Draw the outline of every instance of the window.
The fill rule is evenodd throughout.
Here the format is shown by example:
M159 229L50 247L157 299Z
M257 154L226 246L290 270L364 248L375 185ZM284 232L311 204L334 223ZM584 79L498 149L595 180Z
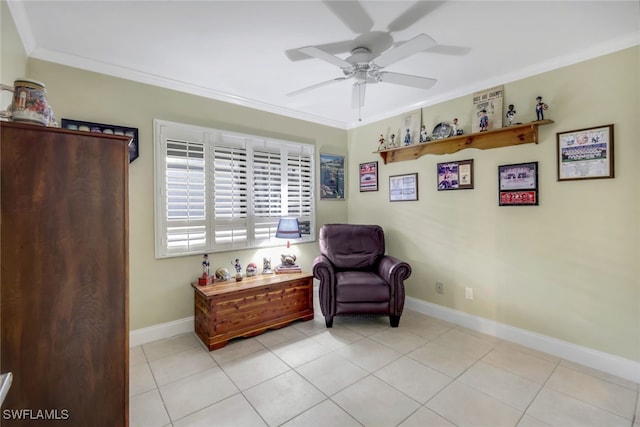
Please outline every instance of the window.
M304 241L314 241L315 217L313 186L314 180L314 145L272 139L163 121L155 120L154 124L156 258L280 245L283 243L274 237L280 217L296 217L300 222Z

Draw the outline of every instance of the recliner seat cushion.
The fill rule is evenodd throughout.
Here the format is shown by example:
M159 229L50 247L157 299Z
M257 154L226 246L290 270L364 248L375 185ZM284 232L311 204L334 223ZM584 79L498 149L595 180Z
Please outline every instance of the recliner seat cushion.
M376 274L372 272L360 271L344 271L336 274L336 301L343 303L368 302L388 302L390 298L390 288L386 281Z

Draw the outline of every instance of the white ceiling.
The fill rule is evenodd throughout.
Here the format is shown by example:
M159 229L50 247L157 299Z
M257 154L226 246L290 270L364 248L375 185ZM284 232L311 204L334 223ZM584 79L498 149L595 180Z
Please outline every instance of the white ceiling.
M635 45L640 44L640 1L448 1L442 2L356 1L348 22L343 22L327 2L306 0L292 1L45 1L24 0L8 2L28 55L32 57L174 89L342 128L350 128L374 121ZM374 49L405 41L424 32L437 41L436 46L388 66L385 70L434 78L438 80L433 89L423 90L387 83L367 84L365 105L360 112L351 106L351 80L336 82L296 96L286 96L289 92L344 75L336 65L297 53L295 49L307 46L347 47L347 51L335 55L345 59L351 48L363 44Z

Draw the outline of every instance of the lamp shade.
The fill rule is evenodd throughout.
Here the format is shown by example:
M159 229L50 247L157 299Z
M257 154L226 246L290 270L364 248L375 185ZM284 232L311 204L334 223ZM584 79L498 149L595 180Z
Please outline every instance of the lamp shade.
M290 239L294 239L301 238L301 234L299 226L298 220L294 218L281 218L279 221L275 237L277 238Z

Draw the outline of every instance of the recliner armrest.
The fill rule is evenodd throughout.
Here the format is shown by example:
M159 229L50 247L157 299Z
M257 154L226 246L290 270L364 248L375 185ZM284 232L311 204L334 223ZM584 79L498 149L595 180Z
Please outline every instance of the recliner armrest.
M324 315L335 313L334 301L335 299L335 286L336 280L334 267L326 256L322 255L319 255L314 259L312 271L315 278L319 280L319 299L321 310Z
M394 257L389 255L385 255L379 260L377 274L386 280L392 286L396 284L401 283L405 280L410 277L412 271L409 264Z
M389 283L391 295L390 307L391 315L394 316L400 316L403 310L405 299L405 293L404 280L410 277L412 271L409 264L394 257L389 255L385 255L381 259L378 265L378 274Z
M335 276L334 267L326 256L322 255L318 255L314 260L312 270L314 277L322 282L322 281L326 281L332 284L335 280Z

